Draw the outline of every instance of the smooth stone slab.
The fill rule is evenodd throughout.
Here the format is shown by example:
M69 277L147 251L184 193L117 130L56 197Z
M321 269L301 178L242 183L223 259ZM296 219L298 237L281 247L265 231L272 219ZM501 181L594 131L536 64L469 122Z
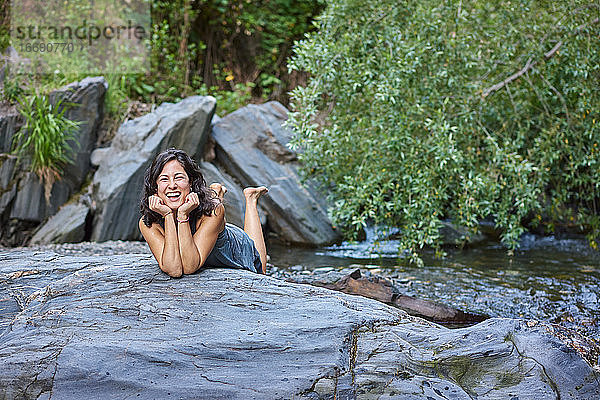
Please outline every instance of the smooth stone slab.
M530 326L524 320L492 319L467 329L450 330L406 314L374 300L283 281L245 271L222 269L207 270L175 280L160 272L152 256L146 254L99 257L60 256L54 253L16 251L0 253L0 299L17 299L24 311L9 307L0 336L0 397L8 399L20 398L101 399L113 398L174 399L210 398L215 399L317 399L388 398L427 399L597 399L600 394L599 376L577 353L550 334L545 324Z

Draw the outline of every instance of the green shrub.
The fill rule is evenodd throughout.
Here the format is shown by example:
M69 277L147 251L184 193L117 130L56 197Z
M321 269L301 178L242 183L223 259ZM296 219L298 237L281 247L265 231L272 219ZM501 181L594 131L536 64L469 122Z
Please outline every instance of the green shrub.
M3 100L13 103L17 102L19 98L23 95L24 91L20 84L18 79L7 74L4 81L3 86L2 92L3 96Z
M290 125L297 133L293 145L304 150L302 157L308 174L320 178L334 203L331 213L336 223L350 234L370 221L402 228L402 245L418 260L418 250L424 246L438 246L440 221L448 218L476 233L480 219L492 218L502 232L502 241L510 250L518 247L520 235L530 226L540 224L548 230L559 224L574 224L587 233L593 247L600 233L597 214L600 206L600 54L598 45L600 5L578 0L555 2L521 1L407 1L342 0L332 3L318 20L318 30L297 44L288 68L310 73L307 87L299 87L292 92Z
M125 75L113 74L106 74L105 78L107 82L108 86L105 96L105 111L111 116L117 117L121 119L127 110L127 102L128 98L127 93L127 80Z
M58 101L53 106L46 95L34 95L19 102L20 112L25 120L25 124L13 138L13 153L17 154L20 159L25 157L31 162L31 170L37 174L44 185L46 201L49 200L52 186L55 181L60 179L64 167L73 162L73 151L72 146L79 123L68 119L64 116L68 104Z
M196 92L196 94L205 96L208 95L215 97L217 106L215 113L220 116L223 116L232 112L250 103L252 96L251 92L255 85L251 82L244 84L236 84L233 91L224 90L220 90L215 86L209 89L203 84Z
M142 78L145 82L156 89L151 95L141 94L158 102L175 100L200 90L202 85L212 90L238 92L237 84L253 83L252 96L259 99L266 97L280 97L284 100L287 90L295 83L290 81L285 64L293 41L300 38L312 28L312 18L324 8L325 0L259 0L255 1L239 0L234 1L210 0L199 2L188 0L162 1L153 0L152 17L154 22L151 42L151 55L152 73Z

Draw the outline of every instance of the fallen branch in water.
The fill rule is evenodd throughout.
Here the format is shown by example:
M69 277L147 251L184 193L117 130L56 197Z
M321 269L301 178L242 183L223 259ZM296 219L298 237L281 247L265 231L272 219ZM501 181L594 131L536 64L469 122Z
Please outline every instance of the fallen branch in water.
M389 280L379 276L367 277L362 276L361 271L358 269L350 274L345 276L333 283L317 281L309 283L315 286L324 287L329 289L343 292L349 294L358 295L380 301L397 307L405 311L410 315L424 318L431 321L442 324L448 324L464 326L471 325L481 322L489 318L487 315L477 314L466 312L444 305L431 301L416 298L400 294Z

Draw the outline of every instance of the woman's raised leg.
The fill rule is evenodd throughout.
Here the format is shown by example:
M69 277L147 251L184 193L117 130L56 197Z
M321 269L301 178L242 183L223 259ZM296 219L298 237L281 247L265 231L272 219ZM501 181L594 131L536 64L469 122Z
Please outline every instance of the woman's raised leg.
M258 213L257 206L258 199L264 194L268 192L267 188L263 186L259 187L253 188L247 188L243 191L246 201L246 207L244 219L244 230L253 241L259 253L261 261L263 274L266 273L267 253L261 225Z

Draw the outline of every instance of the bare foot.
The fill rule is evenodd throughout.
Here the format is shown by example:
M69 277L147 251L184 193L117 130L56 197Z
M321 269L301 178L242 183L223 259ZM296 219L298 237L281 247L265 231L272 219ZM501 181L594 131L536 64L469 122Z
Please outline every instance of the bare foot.
M243 192L246 199L246 201L252 201L256 202L262 195L268 192L268 190L265 186L262 186L258 187L249 187L244 189Z
M227 188L224 186L218 183L213 183L209 185L209 189L210 188L216 192L218 197L222 200L223 200L224 196L227 191Z

